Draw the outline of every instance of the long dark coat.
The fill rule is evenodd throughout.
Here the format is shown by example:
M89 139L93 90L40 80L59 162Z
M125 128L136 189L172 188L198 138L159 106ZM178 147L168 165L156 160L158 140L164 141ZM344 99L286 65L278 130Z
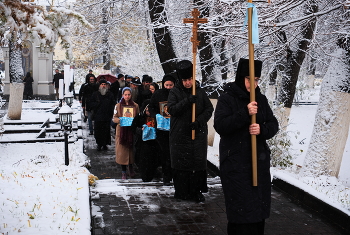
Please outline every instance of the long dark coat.
M140 171L142 180L145 182L153 181L152 180L154 177L157 170L158 166L160 166L160 157L159 155L160 151L160 147L157 140L153 140L143 141L142 138L142 128L145 123L146 125L146 115L143 113L139 113L134 119L131 126L133 132L135 137L135 161Z
M91 98L93 93L99 90L99 85L95 83L87 83L81 88L82 90L82 94L81 92L82 98L82 106L86 108L84 109L87 111L91 111L90 103L89 101Z
M252 187L251 138L249 132L249 128L251 121L247 106L250 101L248 92L244 91L234 83L229 83L225 86L224 93L220 96L216 107L214 119L214 128L221 137L219 146L220 156L220 175L225 198L227 218L230 223L251 223L260 222L269 217L270 212L271 196L270 159L270 151L268 146L266 140L273 137L278 131L278 123L271 109L265 96L260 93L260 89L257 86L256 93L256 100L258 104L257 122L260 126L260 133L257 137L258 178L258 187Z
M24 88L24 95L32 96L33 94L33 85L32 87L33 81L34 83L33 77L29 76L30 77L26 76L23 81L25 83Z
M162 165L163 177L168 179L169 181L172 178L171 171L170 148L169 150L169 131L165 131L157 129L157 136L156 138L161 148L161 157ZM169 89L161 88L163 89L156 90L152 96L148 108L150 112L151 116L155 118L157 114L161 113L160 112L159 102L163 102L168 100L168 98L170 90ZM164 81L163 84L164 86Z
M113 116L115 103L114 101L114 97L112 93L108 91L105 95L101 95L100 91L95 91L92 95L89 101L89 105L91 109L94 113L94 136L97 144L100 146L111 145L110 124L111 120Z
M192 121L192 105L187 98L191 95L191 89L186 89L180 80L170 91L168 99L168 111L171 115L170 126L170 144L171 166L173 169L185 171L195 171L206 170L207 162L207 136L208 132L207 121L211 118L213 110L213 106L204 90L197 85L196 90L197 99L196 104L196 120L200 125L199 130L196 130L195 135L195 140L192 140L192 131L189 125Z

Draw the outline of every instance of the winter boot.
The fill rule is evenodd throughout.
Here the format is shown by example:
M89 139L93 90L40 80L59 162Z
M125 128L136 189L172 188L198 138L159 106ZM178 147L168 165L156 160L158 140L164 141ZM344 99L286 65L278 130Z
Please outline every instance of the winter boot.
M132 165L129 165L129 175L130 177L134 177L135 175L135 173Z
M126 172L124 171L122 171L122 180L126 180L127 178Z

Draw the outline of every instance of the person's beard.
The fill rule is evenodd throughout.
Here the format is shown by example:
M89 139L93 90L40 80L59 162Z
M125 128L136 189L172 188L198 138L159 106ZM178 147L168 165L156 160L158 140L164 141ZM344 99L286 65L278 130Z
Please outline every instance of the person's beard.
M105 96L103 95L107 95L106 94L108 90L109 89L105 88L99 87L99 93L100 91L101 95Z

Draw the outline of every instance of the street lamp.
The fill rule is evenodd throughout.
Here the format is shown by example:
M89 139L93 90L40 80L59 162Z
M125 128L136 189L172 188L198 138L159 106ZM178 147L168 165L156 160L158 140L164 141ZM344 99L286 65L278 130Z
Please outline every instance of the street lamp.
M70 92L69 94L66 94L64 98L66 104L70 107L72 106L73 100L73 96Z
M68 145L68 130L71 130L72 124L72 117L73 111L68 105L64 105L58 112L59 116L59 120L62 127L64 127L65 154L65 165L69 165Z

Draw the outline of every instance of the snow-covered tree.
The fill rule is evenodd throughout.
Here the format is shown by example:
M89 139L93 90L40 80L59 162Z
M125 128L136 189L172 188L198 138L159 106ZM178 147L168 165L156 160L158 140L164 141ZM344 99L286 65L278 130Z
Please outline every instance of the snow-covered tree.
M11 83L18 83L23 76L23 72L19 65L21 65L21 44L24 40L37 41L39 44L42 51L51 52L54 48L59 38L61 39L61 43L63 48L67 49L67 57L71 57L71 44L69 36L69 31L66 26L70 19L74 17L80 21L83 25L91 26L85 19L83 16L71 10L61 7L52 7L48 13L45 7L18 0L0 0L0 39L1 45L8 44L10 48L9 55L10 71L9 71ZM9 111L8 116L11 119L20 119L22 106L23 92L23 85L14 85L9 88L12 89L22 89L22 91L10 91Z
M327 22L332 23L333 33L336 37L332 37L333 41L337 48L333 54L331 54L332 59L328 70L323 79L318 108L316 115L314 127L306 157L304 161L304 165L301 173L305 175L314 175L312 176L325 175L338 176L347 139L350 123L350 118L349 114L350 110L350 44L349 26L350 20L350 11L345 8L337 12L337 17L333 18Z
M104 1L88 0L83 1L77 1L74 8L82 14L96 27L93 30L83 29L77 26L76 21L73 20L70 26L71 30L74 35L72 39L74 44L75 54L81 55L81 59L86 59L94 61L106 55L110 56L111 67L118 67L118 72L136 76L141 76L146 73L155 78L156 81L161 80L164 73L161 67L152 35L152 31L150 27L149 7L146 1L116 1L108 0ZM100 64L94 64L95 67L105 66L105 62ZM102 14L104 8L106 12Z

